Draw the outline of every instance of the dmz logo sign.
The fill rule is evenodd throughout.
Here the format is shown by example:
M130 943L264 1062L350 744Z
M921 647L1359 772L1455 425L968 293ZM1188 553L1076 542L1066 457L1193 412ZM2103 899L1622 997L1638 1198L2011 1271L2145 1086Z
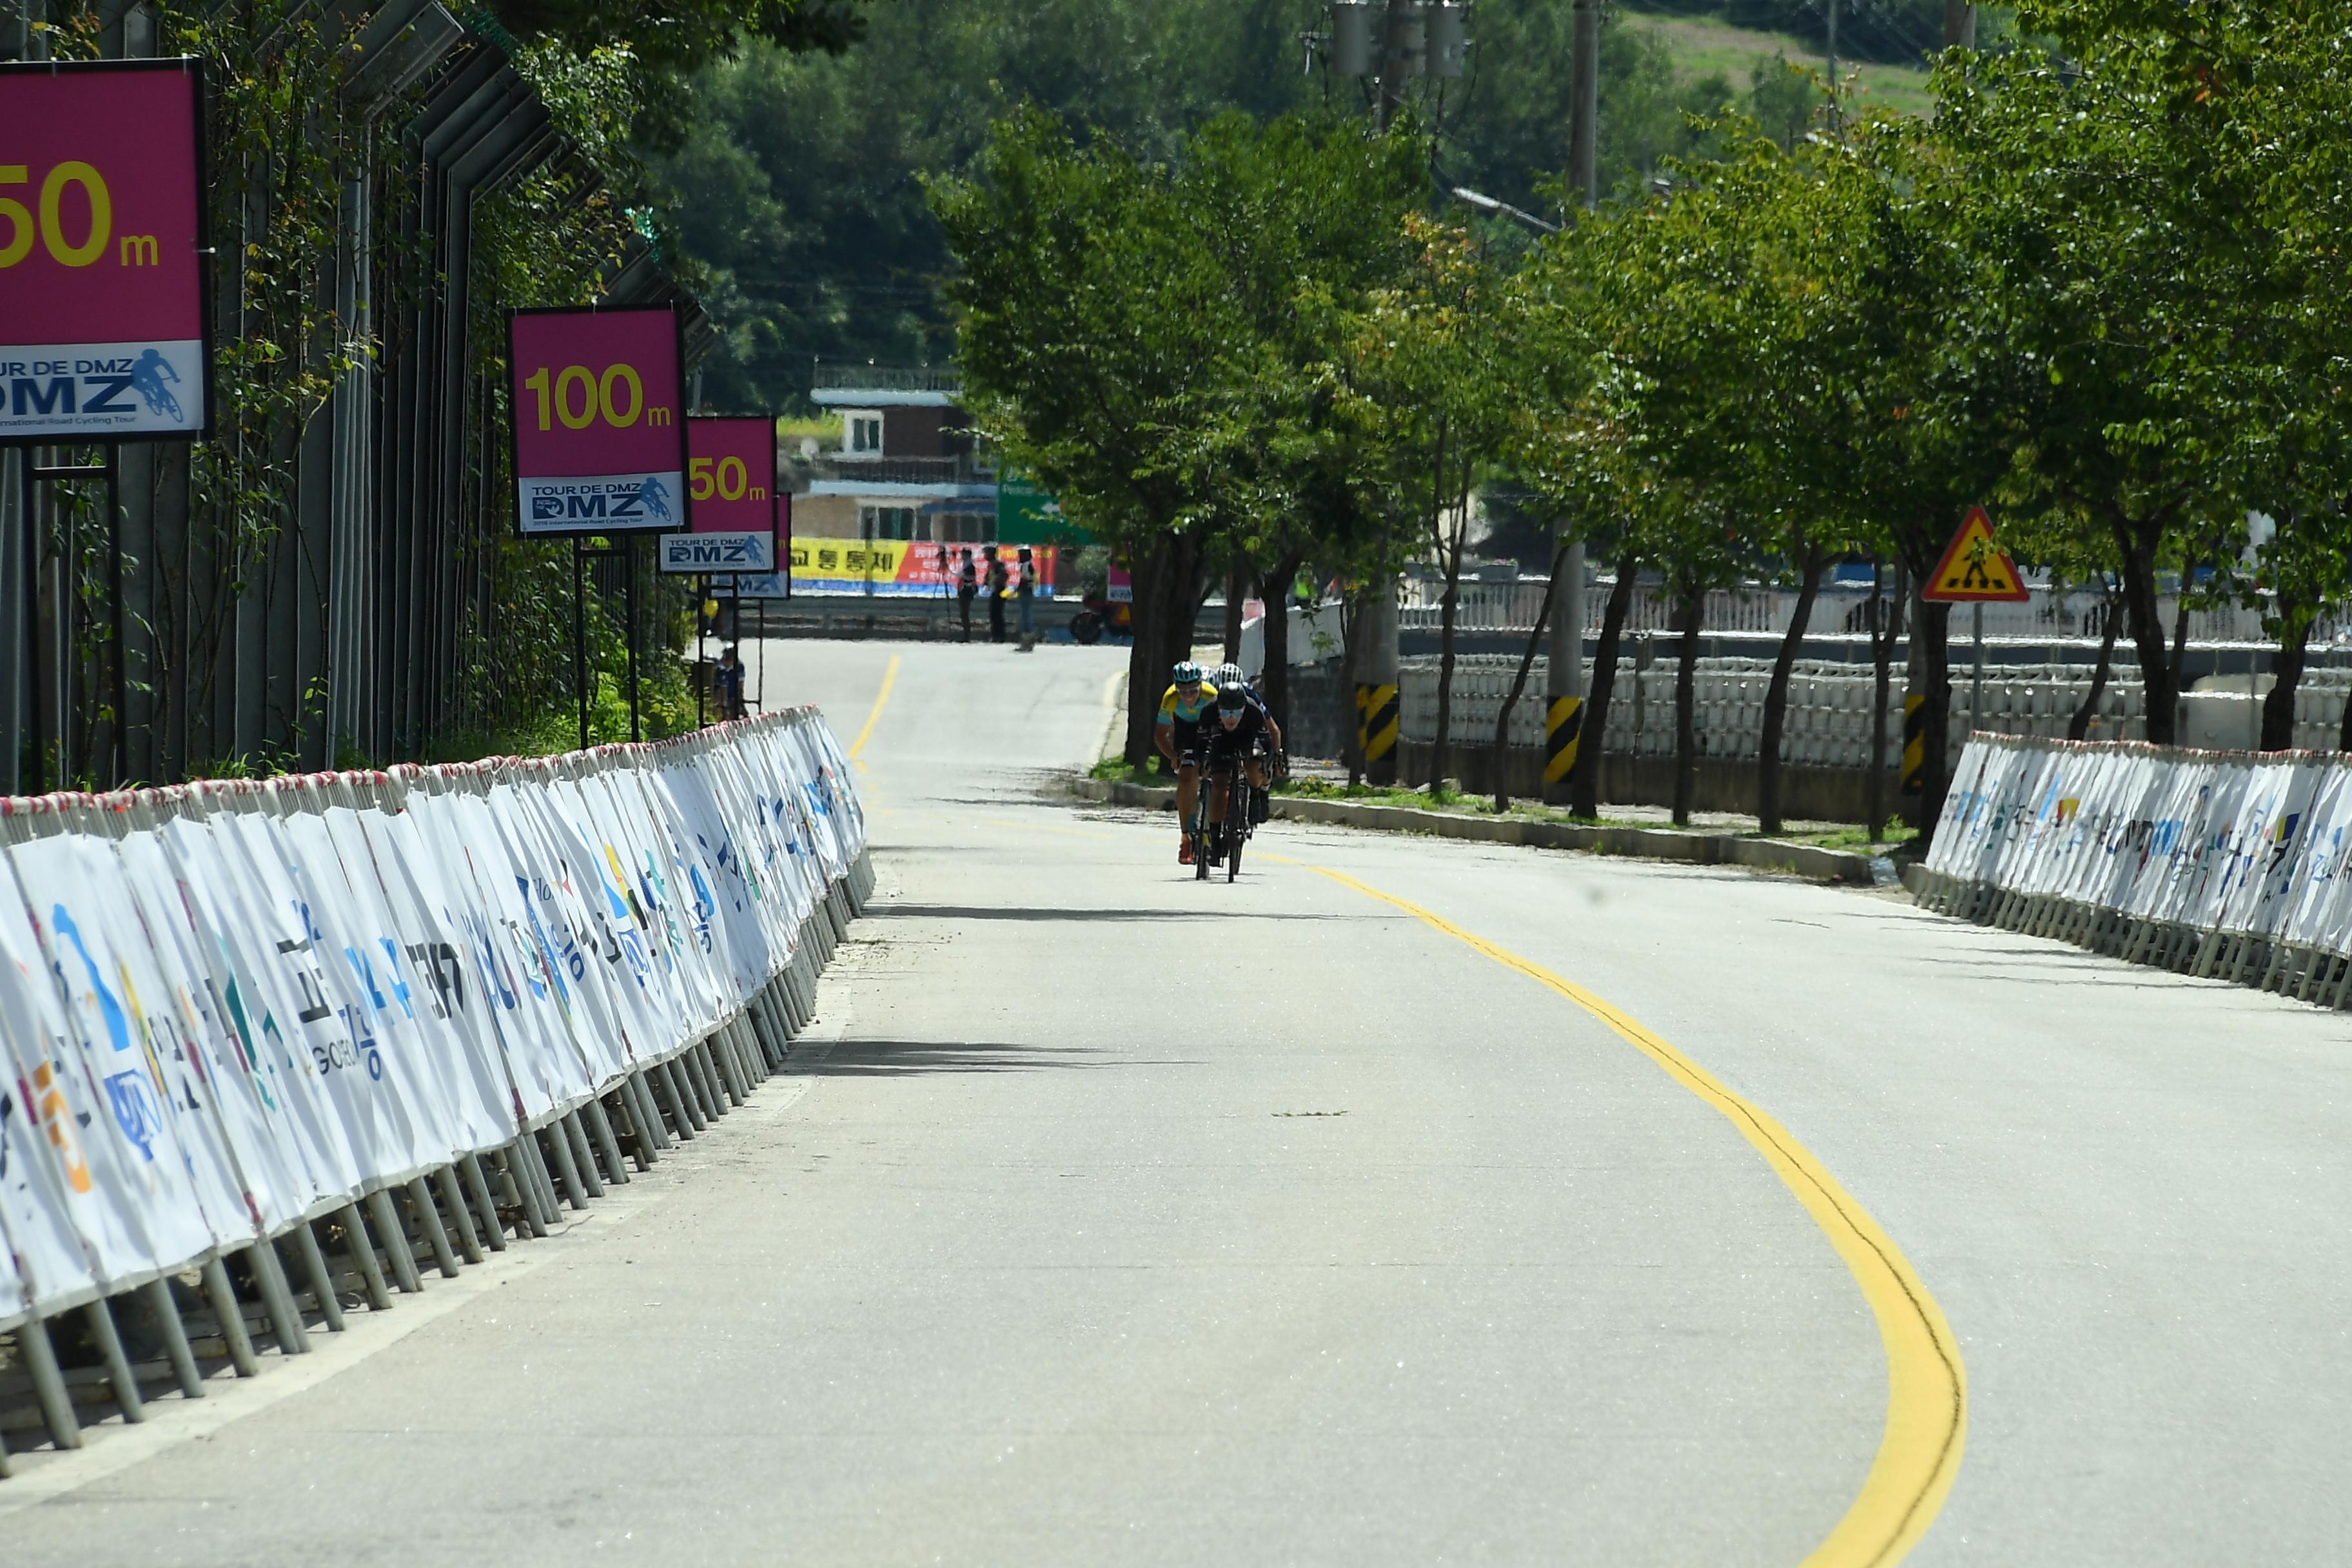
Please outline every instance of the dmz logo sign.
M194 345L166 344L110 353L61 353L54 357L18 359L0 357L0 433L16 437L43 432L182 432L202 426L201 373Z
M666 573L769 573L774 570L772 537L765 532L666 534L661 537L660 569Z
M620 530L651 528L676 524L671 476L652 475L582 481L525 480L522 488L528 531L596 531L601 526Z

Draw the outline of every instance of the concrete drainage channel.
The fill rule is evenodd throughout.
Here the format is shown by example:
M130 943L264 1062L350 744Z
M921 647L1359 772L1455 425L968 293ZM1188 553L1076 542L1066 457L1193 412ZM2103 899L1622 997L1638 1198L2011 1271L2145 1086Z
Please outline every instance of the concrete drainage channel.
M1780 840L1619 826L1585 826L1507 817L1479 817L1415 808L1278 795L1271 799L1271 816L1286 820L1424 834L1450 838L1710 865L1733 865L1825 881L1864 886L1892 884L1897 879L1892 864L1858 854ZM1071 793L1082 799L1149 809L1173 810L1175 789L1084 778L1070 781Z
M424 1290L430 1273L454 1279L514 1244L533 1244L565 1233L564 1208L583 1212L680 1145L704 1135L787 1066L787 1050L815 1019L816 983L875 886L869 856L862 851L800 926L793 959L734 1016L703 1037L614 1080L585 1103L540 1121L507 1144L367 1196L245 1248L64 1311L5 1322L15 1363L0 1365L0 1478L44 1435L58 1451L83 1448L89 1425L114 1415L133 1426L153 1420L163 1395L205 1400L214 1377L256 1378L280 1360L311 1353L313 1333L339 1333ZM120 1465L75 1459L0 1488L0 1514L82 1484Z

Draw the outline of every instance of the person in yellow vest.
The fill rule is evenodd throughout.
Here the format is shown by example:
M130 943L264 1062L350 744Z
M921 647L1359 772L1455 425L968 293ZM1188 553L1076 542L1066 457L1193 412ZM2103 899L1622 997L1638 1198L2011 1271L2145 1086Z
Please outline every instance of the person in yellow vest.
M983 546L985 590L988 604L992 641L1001 644L1005 640L1004 600L1009 576L1006 563L999 556L997 545Z

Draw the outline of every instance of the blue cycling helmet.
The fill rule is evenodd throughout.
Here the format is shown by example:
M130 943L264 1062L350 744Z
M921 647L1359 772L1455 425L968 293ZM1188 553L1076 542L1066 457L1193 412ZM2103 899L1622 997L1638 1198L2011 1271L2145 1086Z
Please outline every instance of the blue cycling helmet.
M1200 684L1203 679L1203 673L1201 666L1193 661L1179 661L1174 667L1172 674L1173 683L1180 686Z

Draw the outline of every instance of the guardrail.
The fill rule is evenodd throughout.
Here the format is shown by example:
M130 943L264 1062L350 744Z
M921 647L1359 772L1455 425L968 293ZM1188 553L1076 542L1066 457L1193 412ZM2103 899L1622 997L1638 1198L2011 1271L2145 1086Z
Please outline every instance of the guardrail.
M257 1373L262 1348L303 1354L313 1329L341 1330L347 1299L376 1310L516 1240L546 1236L561 1220L742 1102L813 1016L814 979L872 889L863 816L840 748L816 711L803 709L665 741L562 756L0 801L0 1331L14 1337L15 1367L0 1373L0 1414L28 1394L53 1444L79 1447L83 1404L143 1420L149 1384L201 1398L208 1369ZM61 1325L92 1365L64 1365L52 1334Z
M959 370L819 363L814 373L814 389L842 391L896 391L960 393L963 383Z

